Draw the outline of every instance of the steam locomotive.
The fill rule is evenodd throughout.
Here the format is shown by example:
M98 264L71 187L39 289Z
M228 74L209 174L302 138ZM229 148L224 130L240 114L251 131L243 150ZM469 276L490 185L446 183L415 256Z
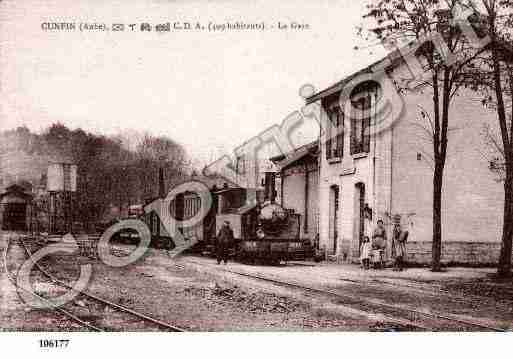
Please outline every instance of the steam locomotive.
M240 209L234 213L224 213L216 215L216 223L219 227L224 221L228 220L233 228L236 241L234 256L242 262L264 262L276 264L281 261L296 260L303 260L313 255L313 248L309 242L300 239L300 215L284 208L272 201L259 202L253 207Z
M214 252L216 236L224 222L228 221L234 233L233 257L243 262L261 262L277 264L281 261L298 260L304 260L314 255L314 247L309 241L300 238L301 216L292 210L284 208L275 202L275 192L272 178L269 174L266 178L265 191L242 188L225 184L219 188L216 184L209 186L212 198L212 206L202 222L191 228L180 229L185 238L196 239L197 243L191 250L198 253L206 254ZM171 205L171 211L176 219L183 220L194 216L201 206L201 198L194 193L186 192L178 195ZM157 243L172 243L172 237L161 224L159 210L163 207L149 204L144 207L145 213L142 217L148 225L152 234L152 242Z

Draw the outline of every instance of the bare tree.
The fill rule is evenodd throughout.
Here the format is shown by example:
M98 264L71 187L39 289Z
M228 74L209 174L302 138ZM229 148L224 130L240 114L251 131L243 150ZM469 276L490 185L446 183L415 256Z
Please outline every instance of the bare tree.
M169 186L187 175L190 167L190 163L182 146L171 139L164 136L157 137L146 134L137 146L136 151L138 159L137 163L138 167L140 185L146 198L155 197L158 193L158 174L159 168L163 168L167 186L164 190L169 190Z
M31 167L37 168L37 175L27 179L33 181L41 179L41 171L45 171L51 158L65 159L74 162L78 167L77 192L75 196L76 204L71 215L86 225L102 221L111 206L122 209L131 204L138 203L147 196L154 196L158 191L158 167L167 169L167 178L170 179L187 174L189 165L184 148L167 137L144 136L137 148L123 142L123 138L114 138L88 133L81 129L71 130L62 124L56 122L39 135L31 132L25 127L0 133L0 159L13 152L24 152L31 161ZM4 180L8 174L1 173Z
M492 151L496 153L496 157L491 162L491 170L500 175L504 185L503 229L498 269L498 276L511 276L511 264L513 232L513 124L512 120L513 114L512 105L513 81L513 52L512 33L513 17L512 13L513 7L513 0L481 0L474 4L476 10L484 10L486 18L486 31L491 41L490 50L483 62L483 66L471 78L473 87L484 91L485 97L482 104L493 106L496 110L500 132L500 137L489 128L485 128L485 138Z
M453 100L463 83L466 67L479 52L469 42L462 30L454 20L453 16L464 1L452 0L441 1L435 0L378 0L371 2L368 6L369 12L364 16L374 19L378 26L371 29L382 42L388 44L394 44L401 43L406 45L402 52L403 56L410 45L413 50L405 56L414 56L421 62L422 74L422 81L417 81L417 87L412 89L411 82L399 90L406 94L412 90L416 91L419 86L431 92L433 101L429 114L430 126L429 135L432 140L433 158L433 229L432 252L432 271L441 271L442 220L441 222L443 177L447 154L448 134L450 118L449 112ZM420 70L414 69L410 68L412 72ZM448 55L452 55L449 61Z

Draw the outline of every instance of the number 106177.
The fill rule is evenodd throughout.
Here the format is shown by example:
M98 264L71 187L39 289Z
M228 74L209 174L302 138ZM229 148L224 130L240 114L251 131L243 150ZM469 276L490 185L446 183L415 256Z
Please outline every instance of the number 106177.
M68 339L41 339L40 341L39 339L39 344L40 348L66 348L69 344L70 340Z

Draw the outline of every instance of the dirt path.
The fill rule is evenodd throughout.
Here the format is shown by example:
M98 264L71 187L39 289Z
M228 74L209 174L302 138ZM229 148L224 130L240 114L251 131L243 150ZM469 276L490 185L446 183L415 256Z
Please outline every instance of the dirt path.
M222 277L208 273L202 273L183 265L167 256L166 252L153 250L136 263L122 268L112 268L95 259L73 255L53 255L40 262L49 271L63 280L73 281L78 276L80 264L93 264L93 278L89 285L88 291L100 296L161 320L191 331L303 331L307 330L326 331L359 331L392 329L392 325L379 316L371 315L354 310L341 310L314 298L299 297L289 292L266 286L259 286L252 282L243 283L234 281L228 276ZM122 246L118 251L118 255L128 254L129 250Z
M461 268L444 273L432 273L425 269L416 269L399 273L390 270L376 271L364 271L355 266L343 266L323 265L309 266L293 264L279 267L265 266L250 266L232 262L229 266L233 270L306 286L337 292L341 294L369 300L373 302L382 303L411 308L429 313L448 313L465 320L475 321L489 326L507 329L513 328L513 298L491 297L477 291L470 293L459 290L462 285L469 289L469 283L492 286L497 290L503 287L486 279L488 270L473 270ZM212 259L193 257L184 257L183 261L201 271L206 269L199 264L214 264ZM211 266L207 270L216 272L216 266Z

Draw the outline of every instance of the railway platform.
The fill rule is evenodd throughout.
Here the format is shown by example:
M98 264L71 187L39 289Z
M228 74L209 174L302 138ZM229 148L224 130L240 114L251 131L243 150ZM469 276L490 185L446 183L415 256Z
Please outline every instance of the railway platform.
M241 280L238 276L274 285L291 284L300 289L305 288L337 295L360 308L369 306L372 313L380 312L380 306L384 306L385 312L396 309L408 312L404 317L413 322L422 322L421 317L434 316L435 321L440 319L453 321L454 326L448 330L468 330L473 324L477 330L511 330L513 326L513 283L497 283L491 277L494 272L494 268L467 268L459 267L449 268L444 272L435 273L426 268L412 268L398 273L392 269L374 270L363 270L359 265L351 264L300 262L292 262L278 266L249 265L232 262L227 265L217 265L213 259L201 257L183 257L182 261L200 271L207 271L223 277L228 273L235 284ZM438 330L432 324L427 328Z
M460 279L473 279L486 278L496 272L494 268L449 267L444 272L432 272L427 268L418 267L405 269L404 271L393 271L392 268L363 270L360 265L349 263L323 262L316 263L311 261L295 261L284 263L278 266L274 265L248 265L233 261L229 263L232 268L244 269L257 273L273 275L277 275L294 280L299 280L306 284L339 285L341 280L356 280L365 282L380 281L385 281L388 283L407 284L419 287L427 287L435 285L436 282ZM193 256L187 256L183 258L200 262L215 264L215 260L207 257Z

